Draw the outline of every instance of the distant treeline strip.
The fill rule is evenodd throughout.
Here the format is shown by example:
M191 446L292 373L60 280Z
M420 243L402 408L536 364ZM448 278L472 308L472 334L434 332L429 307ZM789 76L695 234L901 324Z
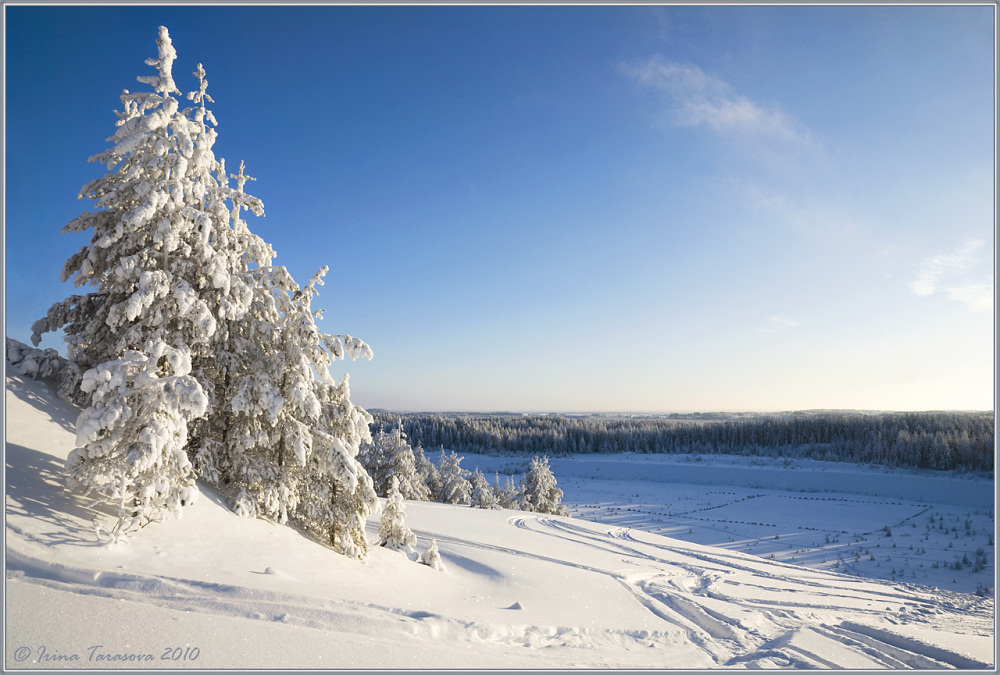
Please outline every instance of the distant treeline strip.
M876 464L889 466L992 471L994 464L994 417L992 412L840 412L814 411L768 415L611 416L607 415L575 416L549 415L395 413L374 410L375 428L401 425L411 442L431 449L440 446L455 451L499 455L526 455L543 454L558 456L573 453L690 453L812 458L821 460Z

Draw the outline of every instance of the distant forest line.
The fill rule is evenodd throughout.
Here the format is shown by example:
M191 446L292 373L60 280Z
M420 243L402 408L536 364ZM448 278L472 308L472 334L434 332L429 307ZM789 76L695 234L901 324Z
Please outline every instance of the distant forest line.
M994 412L868 412L810 411L776 414L696 414L661 416L563 415L424 413L397 413L374 410L375 428L392 428L400 424L412 444L430 448L442 447L459 452L499 455L541 455L560 456L575 453L688 453L807 458L822 460L944 470L992 471L994 467Z

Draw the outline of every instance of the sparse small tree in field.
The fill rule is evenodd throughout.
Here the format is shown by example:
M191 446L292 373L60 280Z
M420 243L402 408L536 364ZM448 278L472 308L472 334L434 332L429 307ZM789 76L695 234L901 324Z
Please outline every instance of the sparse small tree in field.
M442 484L440 473L437 466L427 458L421 445L418 443L413 448L416 470L419 481L426 486L428 493L428 499L434 499L440 493Z

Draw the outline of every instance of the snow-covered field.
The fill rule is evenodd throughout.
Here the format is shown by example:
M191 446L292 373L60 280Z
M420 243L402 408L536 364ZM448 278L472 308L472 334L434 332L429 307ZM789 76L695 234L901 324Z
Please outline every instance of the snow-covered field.
M551 461L573 518L409 502L406 515L422 549L435 537L447 569L442 573L386 549L374 549L364 564L347 559L285 527L236 517L206 488L181 519L150 526L127 544L101 545L94 536L93 519L110 519L110 512L62 490L60 467L73 445L76 408L55 398L46 384L7 376L5 669L38 668L712 668L719 667L994 668L994 600L962 591L992 583L993 482L969 477L950 484L852 468L854 478L832 477L838 465L746 466L721 458L694 460L628 457L572 458ZM987 550L989 568L976 572L928 567L980 546ZM468 456L462 466L500 472L518 460ZM803 476L803 492L791 492L778 482L793 474ZM883 580L886 565L903 571ZM842 482L864 489L845 493ZM943 502L939 493L960 493Z
M908 581L966 593L992 591L995 579L994 552L994 484L991 476L865 467L836 462L701 455L638 455L625 453L555 458L550 461L571 515L611 526L631 528L781 561L868 578ZM467 455L462 465L479 466L489 475L522 473L527 465L526 459Z

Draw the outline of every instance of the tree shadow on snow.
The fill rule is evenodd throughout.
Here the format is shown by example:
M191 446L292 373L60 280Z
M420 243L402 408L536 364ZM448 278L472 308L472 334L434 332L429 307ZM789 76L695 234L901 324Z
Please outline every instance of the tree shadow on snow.
M51 399L42 397L29 386L22 378L9 375L6 378L6 389L11 392L19 399L32 406L47 418L65 430L76 435L76 421L80 411L70 402L57 398L53 392ZM17 425L22 422L15 418L8 418L7 425ZM55 384L49 383L53 388Z
M28 534L32 539L51 546L61 545L94 546L104 545L97 539L92 523L95 516L106 522L108 518L117 519L115 513L108 505L87 505L95 499L70 492L65 486L65 474L63 462L44 453L13 443L6 443L5 459L7 502L6 507L8 527L17 527L11 520L20 517L41 521L51 527L38 527L39 532Z

